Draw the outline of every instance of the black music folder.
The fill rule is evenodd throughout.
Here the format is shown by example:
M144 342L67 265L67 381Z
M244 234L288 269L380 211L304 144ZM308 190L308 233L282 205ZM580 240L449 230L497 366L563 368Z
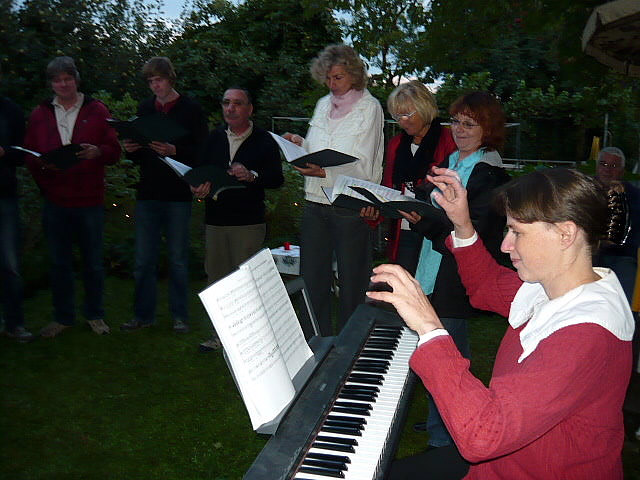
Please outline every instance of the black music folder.
M233 176L228 174L226 169L215 165L209 164L194 167L190 167L169 157L158 157L165 163L179 176L192 186L197 187L206 182L211 182L211 188L209 196L216 200L219 194L229 189L246 188L246 185Z
M356 161L359 158L331 149L324 149L313 153L309 153L303 148L295 144L272 132L269 132L277 144L284 156L287 162L298 167L305 168L307 163L312 163L324 168L325 167L338 166Z
M43 163L52 165L62 170L68 169L82 160L76 154L82 150L82 147L78 144L69 144L45 153L41 153L18 146L11 146L11 148L25 152L40 158Z
M130 140L141 145L146 145L154 141L165 142L170 143L184 136L188 133L186 129L165 114L156 113L154 114L137 117L127 121L112 119L107 119L107 123L117 130L119 138Z

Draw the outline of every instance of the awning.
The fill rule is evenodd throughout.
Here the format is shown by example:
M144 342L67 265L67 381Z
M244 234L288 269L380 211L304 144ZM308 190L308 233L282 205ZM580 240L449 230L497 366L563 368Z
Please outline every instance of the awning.
M582 46L584 51L606 65L621 73L632 76L640 77L640 0L615 0L595 8L587 22L582 35Z

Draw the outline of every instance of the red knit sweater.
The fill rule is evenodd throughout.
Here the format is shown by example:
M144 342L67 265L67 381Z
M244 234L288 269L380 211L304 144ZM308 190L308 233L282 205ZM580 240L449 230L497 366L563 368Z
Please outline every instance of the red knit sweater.
M101 154L98 158L90 160L86 159L67 169L59 171L43 170L38 159L30 155L26 155L26 164L43 194L50 202L63 207L85 207L102 205L104 200L105 184L105 165L116 163L120 156L121 150L115 131L105 122L110 116L109 109L101 102L85 95L85 100L79 111L74 127L71 142L75 144L86 143L95 145L100 148ZM26 148L42 153L46 153L62 146L53 107L49 100L36 107L30 116L25 141Z
M595 324L580 324L558 330L540 343L534 352L518 364L518 358L522 352L519 337L520 330L509 327L498 350L489 389L469 372L469 362L460 355L449 336L437 337L420 346L412 356L411 366L433 396L450 433L463 456L473 464L465 479L537 479L541 480L622 479L621 451L624 437L622 406L630 374L631 344L618 339L605 329ZM515 272L497 265L479 240L472 246L452 250L458 262L461 277L474 306L506 315L515 294L521 283Z

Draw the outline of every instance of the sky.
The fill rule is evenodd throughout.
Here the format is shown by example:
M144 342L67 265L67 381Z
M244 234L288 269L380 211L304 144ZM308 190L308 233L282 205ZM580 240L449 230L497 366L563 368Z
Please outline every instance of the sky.
M185 4L186 0L164 0L164 5L163 10L166 16L170 18L178 18ZM153 0L150 1L154 3Z

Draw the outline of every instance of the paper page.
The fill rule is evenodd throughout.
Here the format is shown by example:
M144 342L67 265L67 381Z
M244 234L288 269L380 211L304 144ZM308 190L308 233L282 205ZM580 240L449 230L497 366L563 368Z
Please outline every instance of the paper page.
M184 164L169 157L162 157L159 158L172 168L178 175L183 176L192 169L192 168Z
M13 145L9 147L11 148L25 152L37 157L41 157L42 155L41 153L37 152L24 148L20 146L13 146Z
M332 199L332 203L338 195L341 194L364 200L371 203L367 198L348 187L350 186L360 186L365 188L371 192L383 202L388 201L408 200L405 196L402 195L400 191L371 182L343 175L339 175L336 179L331 193Z
M199 296L222 342L250 417L254 429L276 417L294 398L295 391L286 366L280 354L278 345L251 273L247 270L238 270L200 292Z
M265 248L242 264L239 268L250 271L259 291L277 342L291 378L297 373L304 364L313 354L306 341L298 319L283 282L278 271L270 250Z
M309 153L303 148L287 140L280 136L273 133L274 132L269 132L278 145L284 155L287 162L291 162Z

